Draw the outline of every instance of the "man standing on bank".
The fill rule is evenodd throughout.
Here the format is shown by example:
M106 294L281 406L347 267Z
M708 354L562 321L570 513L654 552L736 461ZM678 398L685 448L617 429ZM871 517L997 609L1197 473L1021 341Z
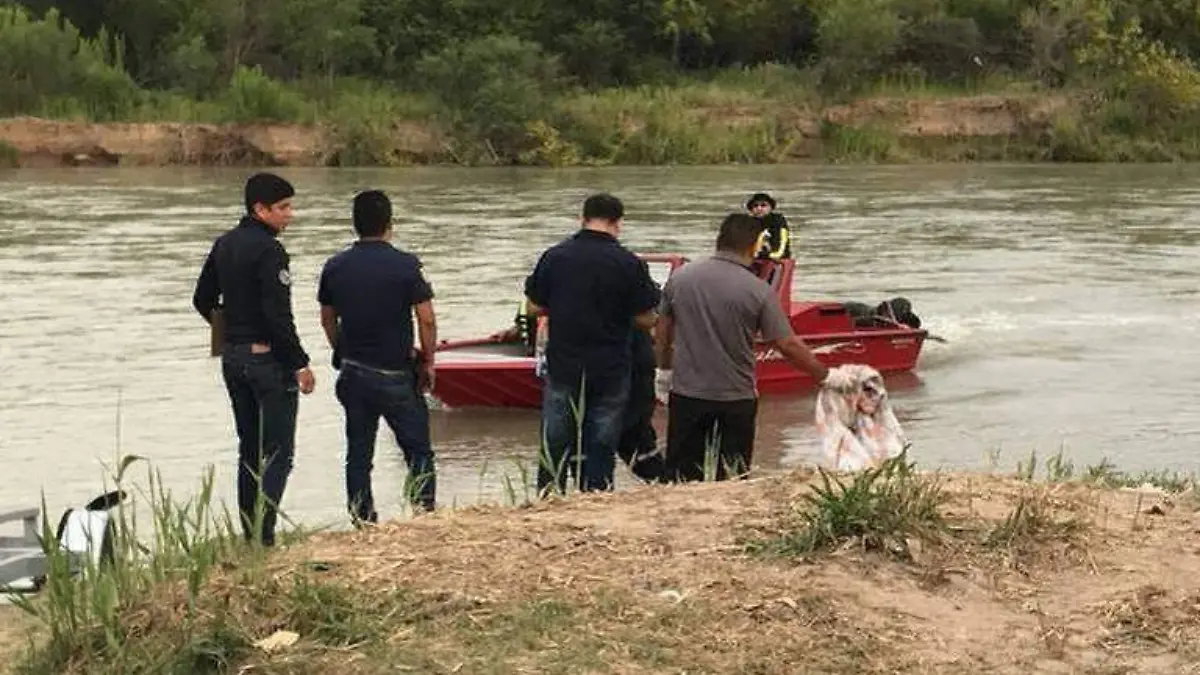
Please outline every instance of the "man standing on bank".
M539 458L537 488L543 496L552 484L560 494L566 492L567 474L574 474L581 491L605 490L613 488L616 450L623 430L623 418L629 394L633 328L645 330L655 325L658 293L645 263L618 243L624 212L622 201L611 195L601 194L590 196L583 205L582 228L574 236L544 252L525 284L525 293L536 312L548 314L548 337L542 408L542 452ZM575 447L577 438L582 439L582 447Z
M274 544L277 514L293 464L298 401L297 391L307 395L313 391L316 382L296 332L291 305L289 256L277 238L291 222L294 187L280 176L262 172L249 178L244 189L245 214L237 226L218 237L205 261L194 292L193 306L211 324L224 325L223 333L213 344L220 349L224 380L229 394L239 439L238 504L246 539L270 546Z
M382 191L365 191L353 199L353 226L360 238L352 246L328 259L321 274L318 292L322 325L330 346L340 358L340 370L335 393L344 410L347 445L345 475L348 505L355 524L378 522L371 485L374 452L380 416L389 425L404 455L408 469L404 492L418 510L433 511L436 499L436 474L430 436L429 415L423 392L432 388L437 337L432 288L423 275L421 262L416 256L393 247L392 203ZM417 319L421 352L413 350L413 314Z
M724 219L716 243L717 252L712 258L689 263L670 276L664 288L656 337L660 368L670 371L666 465L668 480L687 481L704 480L706 466L717 480L746 475L751 466L757 407L755 340L758 335L799 369L808 373L820 384L829 372L795 334L773 290L750 270L761 243L764 227L761 220L747 214L733 214ZM716 450L716 457L708 457L709 446Z

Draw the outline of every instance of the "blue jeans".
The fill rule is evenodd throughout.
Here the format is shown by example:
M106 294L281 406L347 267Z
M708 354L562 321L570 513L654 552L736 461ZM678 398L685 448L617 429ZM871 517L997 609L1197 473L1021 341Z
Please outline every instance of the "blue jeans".
M627 369L618 374L608 373L602 378L588 379L585 374L582 383L557 381L551 372L543 383L542 421L542 450L539 456L537 486L539 494L545 495L552 484L560 494L566 492L568 474L572 476L581 491L609 490L613 488L616 453L623 429L626 404L629 394L630 373ZM579 400L583 407L577 410ZM577 447L581 440L583 449Z
M371 483L375 445L380 416L388 423L403 453L408 469L405 485L405 493L417 508L433 511L436 499L436 472L430 437L429 413L424 397L419 390L414 372L386 373L351 363L343 363L336 387L336 395L345 412L347 446L345 475L348 506L353 517L363 522L377 522Z
M271 353L252 354L249 345L225 345L222 357L223 376L231 401L239 442L239 465L237 482L238 504L245 538L269 546L274 544L277 514L293 464L298 402L298 388L294 375L279 363Z

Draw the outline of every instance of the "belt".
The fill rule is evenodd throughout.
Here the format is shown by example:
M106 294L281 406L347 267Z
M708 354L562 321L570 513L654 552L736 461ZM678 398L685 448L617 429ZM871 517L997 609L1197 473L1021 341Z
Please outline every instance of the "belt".
M412 369L392 370L382 369L367 365L350 359L342 358L342 364L383 375L388 376L412 375Z
M253 341L251 342L225 342L225 348L232 351L237 351L246 352L254 354L268 354L273 351L270 345L262 342Z

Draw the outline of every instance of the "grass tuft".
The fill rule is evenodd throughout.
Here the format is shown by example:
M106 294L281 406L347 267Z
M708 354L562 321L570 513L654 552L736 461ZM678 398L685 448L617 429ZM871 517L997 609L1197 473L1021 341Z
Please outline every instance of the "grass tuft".
M750 552L784 556L801 556L832 549L849 542L858 542L865 550L886 551L906 557L910 538L933 539L945 528L940 509L947 499L937 478L919 474L905 453L855 475L847 481L824 470L820 470L821 484L813 487L810 493L803 496L799 512L794 515L794 525L774 538L750 543Z
M20 154L16 147L3 140L0 140L0 168L16 168L20 162Z

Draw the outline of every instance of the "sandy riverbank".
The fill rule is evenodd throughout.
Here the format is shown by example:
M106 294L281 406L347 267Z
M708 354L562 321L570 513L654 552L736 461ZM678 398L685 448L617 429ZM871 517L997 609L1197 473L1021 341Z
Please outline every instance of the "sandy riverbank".
M176 630L186 612L184 587L174 584L132 604L124 614L132 650L147 654L220 654L228 672L295 673L793 673L1187 673L1200 667L1200 602L1194 499L1068 483L1049 485L983 475L946 477L942 527L928 539L909 539L902 550L863 550L861 540L835 550L796 557L748 553L747 542L775 541L795 523L790 514L814 485L811 473L795 473L736 483L641 489L515 508L476 507L383 525L369 532L316 535L270 558L251 585L235 566L210 578L201 594L199 632L184 641ZM251 644L280 630L296 632L297 643L269 654ZM70 672L110 672L82 659Z

